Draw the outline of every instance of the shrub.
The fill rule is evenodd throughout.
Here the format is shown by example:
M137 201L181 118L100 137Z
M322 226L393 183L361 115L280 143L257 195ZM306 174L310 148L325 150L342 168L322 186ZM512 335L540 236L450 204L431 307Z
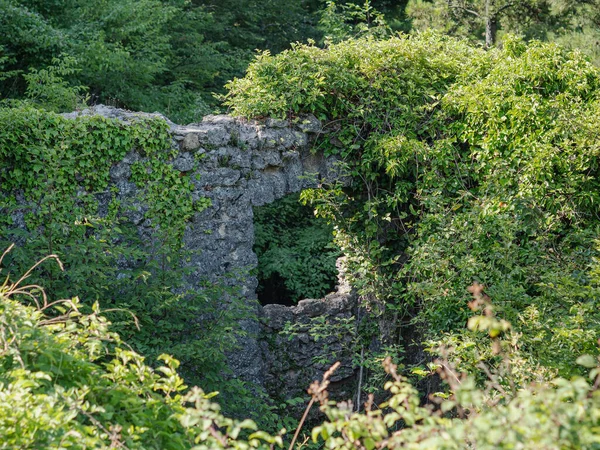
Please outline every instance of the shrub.
M278 55L259 55L244 78L230 82L226 102L236 114L251 116L275 115L293 120L302 113L313 113L323 121L324 130L314 149L343 158L351 185L324 182L325 188L302 194L336 229L336 241L348 258L350 279L372 311L385 315L384 322L397 321L399 335L413 340L415 326L434 348L443 341L457 349L456 359L475 366L485 352L462 328L472 313L467 307L465 287L476 281L486 285L488 294L495 299L499 314L523 334L521 344L531 362L541 360L550 372L568 376L582 372L572 364L569 354L598 351L589 345L599 336L597 279L590 276L590 262L597 256L599 172L598 134L600 72L579 52L537 42L526 44L509 36L501 49L484 51L459 40L425 33L379 41L367 38L342 42L324 49L302 45Z
M242 430L252 430L256 428L252 421L235 421L221 416L219 409L200 388L194 388L184 395L186 387L177 372L178 361L166 354L158 358L164 365L153 369L110 328L110 322L103 316L98 303L94 304L91 315L82 313L78 297L50 302L41 287L24 283L32 271L28 272L16 282L6 278L0 289L0 416L0 448L44 448L48 449L85 448L174 449L269 448L268 443L281 442L281 437L271 437L264 432L246 433L248 441L239 437ZM57 259L54 254L46 259Z

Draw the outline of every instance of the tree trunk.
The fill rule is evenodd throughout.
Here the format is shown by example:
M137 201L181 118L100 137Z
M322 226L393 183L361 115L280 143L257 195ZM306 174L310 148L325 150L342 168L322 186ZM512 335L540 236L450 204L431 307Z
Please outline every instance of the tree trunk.
M485 39L486 47L491 47L496 44L497 26L497 22L495 17L486 16L486 22Z
M485 39L486 47L489 48L493 46L496 42L497 26L496 17L492 14L491 9L491 4L492 0L485 0L485 27L486 25L485 34Z

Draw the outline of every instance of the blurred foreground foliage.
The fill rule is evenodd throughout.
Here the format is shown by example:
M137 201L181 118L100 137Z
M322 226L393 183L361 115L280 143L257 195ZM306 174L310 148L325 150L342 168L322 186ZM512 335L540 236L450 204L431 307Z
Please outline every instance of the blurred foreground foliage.
M47 449L90 448L166 449L269 448L267 443L281 442L281 437L272 437L263 432L253 432L257 426L250 420L236 421L223 417L218 406L199 388L187 389L177 371L180 362L167 354L159 355L160 367L152 368L115 333L96 302L90 314L84 314L78 297L50 302L40 286L28 284L29 273L17 280L4 279L5 271L0 265L3 281L0 291L0 412L0 448L43 448ZM235 441L243 430L246 438ZM52 254L47 259L58 259Z

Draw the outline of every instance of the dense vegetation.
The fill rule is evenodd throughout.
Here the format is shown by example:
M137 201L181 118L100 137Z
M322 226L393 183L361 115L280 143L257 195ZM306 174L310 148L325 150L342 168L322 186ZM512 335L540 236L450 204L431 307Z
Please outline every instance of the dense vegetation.
M303 193L321 215L335 224L337 242L349 259L352 282L374 311L398 316L415 325L421 324L432 348L443 344L456 348L463 369L492 357L464 327L470 315L465 290L474 280L484 284L497 309L521 337L520 351L530 364L523 368L525 378L544 371L571 376L576 369L569 360L575 351L596 353L597 323L597 286L587 274L596 251L598 200L597 170L598 70L580 54L539 42L527 46L518 40L506 41L502 50L485 52L453 39L424 35L413 38L393 38L382 42L368 39L345 42L325 50L305 45L274 57L264 56L251 65L246 78L232 82L228 102L241 115L275 114L286 117L309 111L333 126L318 145L319 150L343 156L353 186L332 185L328 188Z
M257 428L250 420L241 422L223 418L218 408L200 388L193 388L183 395L186 385L177 373L179 362L168 355L160 355L161 366L153 369L114 332L109 330L110 324L101 313L99 304L95 303L90 314L82 313L78 297L48 303L42 288L27 283L29 272L15 281L7 278L0 289L0 342L2 346L0 365L0 447L8 449L21 448L102 448L157 449L224 448L230 437L236 439L241 431ZM258 447L263 442L276 442L282 439L259 432L226 447L245 449ZM15 299L27 297L30 304L26 306ZM62 264L53 255L54 261L60 271Z
M324 2L317 0L290 1L286 0L245 1L242 8L233 0L111 0L99 2L95 0L1 0L0 8L0 99L35 96L27 82L27 76L39 76L43 70L49 76L60 74L68 86L82 86L92 102L110 104L134 110L159 111L180 124L197 120L218 106L212 92L221 92L225 82L234 76L241 75L257 49L279 52L295 41L322 40L324 33L338 36L344 32L352 32L352 25L347 25L344 16L336 16L336 6L328 7L326 16L322 17ZM349 23L364 15L358 7L348 11ZM59 105L66 109L74 109L74 104ZM390 11L399 16L394 7L389 7ZM42 76L41 81L47 83L48 79Z
M336 259L340 256L339 250L332 242L332 228L324 219L315 218L311 207L306 206L298 207L299 195L293 194L271 204L254 209L255 235L254 249L259 259L258 270L259 287L256 292L261 303L294 304L305 298L321 298L334 290L337 279Z
M288 1L248 2L185 0L68 1L0 0L0 250L18 244L0 260L0 448L265 448L291 441L290 433L278 436L281 421L257 390L229 377L225 353L236 345L237 322L252 315L234 288L207 283L202 291L187 290L183 233L187 222L210 203L191 195L191 180L172 169L168 125L158 118L125 123L93 116L68 119L56 113L98 102L163 113L178 121L191 121L220 106L247 117L273 116L293 121L303 114L314 114L324 125L313 150L341 158L349 184L324 179L322 188L301 193L304 208L291 199L256 212L258 275L285 290L292 301L326 292L338 248L347 258L347 275L359 295L367 317L353 331L358 367L368 368L362 387L366 406L328 402L327 378L311 387L312 402L325 414L312 432L316 448L598 448L600 422L598 345L600 336L599 173L600 70L594 65L599 5L594 1L464 1L352 2ZM148 209L140 212L108 190L111 166L126 157L135 158L131 177ZM255 422L228 420L199 388L187 389L182 380L218 392L226 414L257 419L276 437L256 430ZM146 221L153 237L140 236L131 222ZM415 347L427 350L420 360L410 359ZM53 260L28 269L48 254ZM337 247L327 247L332 230ZM321 221L308 220L313 208Z
M26 283L34 267L18 280L6 279L0 290L0 341L2 348L0 371L0 431L2 448L72 448L241 449L282 447L284 435L273 436L257 430L254 422L227 419L201 389L193 388L184 394L186 387L177 373L178 362L168 355L159 356L164 364L154 369L145 364L143 357L131 350L111 328L96 303L91 314L81 314L78 298L48 303L41 287ZM501 386L504 380L512 380L513 342L504 341L498 351L505 361L480 389L473 378L462 375L444 358L437 361L453 392L452 397L438 400L439 410L421 407L418 393L397 371L388 357L383 363L390 380L385 387L391 394L381 410L373 407L373 397L369 396L364 413L353 412L352 403L330 403L327 396L328 379L335 366L311 386L312 403L318 402L327 419L311 432L314 441L331 449L378 448L458 449L473 446L484 449L509 448L594 448L598 445L599 377L598 361L587 354L576 361L584 367L591 368L590 383L581 377L556 379L550 384L518 389ZM491 331L498 321L487 312L472 322L470 328ZM487 303L478 289L470 289L481 307ZM458 415L443 415L456 408ZM25 306L17 298L26 298L29 305Z
M579 47L597 59L598 23L600 7L596 1L529 0L517 2L482 0L436 1L416 0L385 0L359 1L289 0L245 1L242 8L234 0L111 0L99 2L92 0L47 1L31 0L1 0L0 8L0 99L35 97L41 92L27 84L28 77L35 77L45 85L60 75L68 87L81 87L90 102L109 104L136 110L159 111L178 123L190 122L219 107L213 93L222 93L224 83L235 76L241 76L257 49L278 53L297 41L324 44L362 35L370 28L380 35L393 30L422 30L432 28L448 34L469 38L474 42L486 41L486 27L494 29L493 41L499 41L506 32L518 33L530 38L558 40L566 45ZM73 109L75 104L61 104L64 109Z

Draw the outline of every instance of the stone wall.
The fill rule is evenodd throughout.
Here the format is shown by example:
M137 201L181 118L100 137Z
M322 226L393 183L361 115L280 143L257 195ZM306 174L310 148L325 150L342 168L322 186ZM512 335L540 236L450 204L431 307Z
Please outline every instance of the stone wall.
M337 261L340 272L336 291L321 299L302 299L297 306L291 307L276 304L266 305L262 308L262 331L260 341L262 345L265 365L265 386L271 398L282 400L296 398L304 395L308 386L315 380L320 380L323 374L334 362L339 361L341 365L332 376L329 391L334 398L342 400L351 399L356 389L356 380L353 359L357 353L357 343L353 341L357 333L355 319L358 307L357 297L345 281L341 267L343 257ZM300 405L300 409L295 413L301 413L304 405ZM315 323L318 327L315 331Z
M318 184L320 179L332 180L338 177L334 159L311 153L311 144L321 129L319 121L313 117L303 117L295 123L279 120L252 121L221 115L205 117L201 123L182 126L170 123L173 141L178 153L172 164L179 171L193 176L196 196L211 198L212 206L195 216L187 228L184 239L186 248L192 251L191 265L194 271L187 281L194 288L200 288L200 283L207 279L221 282L232 279L227 274L242 273L235 281L260 320L247 320L239 325L247 334L240 342L240 349L230 356L230 364L236 376L263 387L274 396L290 397L303 393L313 379L320 378L326 366L315 361L326 352L340 356L344 364L333 380L345 383L353 377L348 344L343 337L317 342L303 331L291 340L280 334L285 322L305 323L316 315L350 317L356 301L347 286L324 299L301 301L296 307L288 308L281 305L270 305L262 309L256 300L257 278L248 272L257 267L257 258L252 249L254 242L253 207L270 203L284 196ZM130 181L131 165L143 157L132 151L125 159L111 168L111 182L119 189L118 197L125 202L136 202L136 186ZM67 115L97 114L128 121L142 115L99 105L93 109ZM151 233L151 225L144 220L144 205L138 204L132 218L142 233Z

